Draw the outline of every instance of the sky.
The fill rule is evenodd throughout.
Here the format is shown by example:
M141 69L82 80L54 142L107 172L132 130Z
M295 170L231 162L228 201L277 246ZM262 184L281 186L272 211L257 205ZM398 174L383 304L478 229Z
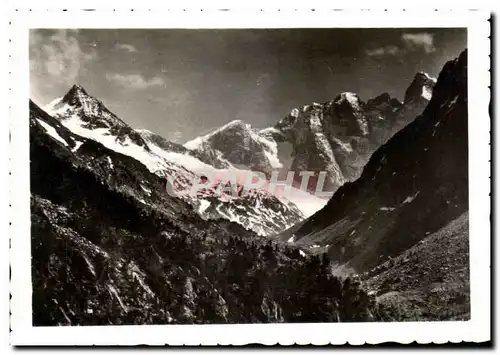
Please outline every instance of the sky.
M467 46L467 29L230 29L208 30L156 29L56 29L30 30L30 94L33 101L42 106L63 95L75 84L82 85L89 94L99 99L114 113L134 128L146 128L171 140L183 143L235 119L243 120L256 128L265 128L273 125L295 107L316 102L327 102L343 91L357 92L364 102L386 91L401 101L417 70L437 76L445 62L454 58Z

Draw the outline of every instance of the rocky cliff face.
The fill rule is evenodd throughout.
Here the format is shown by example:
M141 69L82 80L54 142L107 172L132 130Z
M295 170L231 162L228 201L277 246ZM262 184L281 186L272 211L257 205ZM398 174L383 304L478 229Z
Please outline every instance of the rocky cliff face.
M467 97L467 55L464 51L456 60L449 62L443 67L433 91L432 98L423 113L395 135L372 155L361 176L353 182L346 183L337 191L324 208L298 227L280 236L284 241L292 238L296 245L304 246L319 245L325 248L334 261L345 270L364 272L411 247L428 235L433 233L468 210L468 148ZM407 91L407 98L420 91L412 88Z
M347 92L341 93L332 100L324 103L314 103L294 109L274 126L258 131L241 121L234 121L203 136L186 143L185 147L195 153L208 152L222 158L235 167L263 172L269 176L273 171L284 172L295 171L295 184L300 187L301 179L299 172L310 171L316 173L309 181L308 191L314 192L318 184L319 173L324 171L327 175L322 191L334 191L348 181L352 181L359 177L363 168L374 151L423 111L432 96L435 79L420 71L415 77L406 91L403 104L386 93L364 102L355 93Z
M293 159L289 169L293 171L312 171L318 173L326 170L327 176L325 190L334 191L348 181L352 181L358 178L371 155L376 149L422 112L430 99L435 82L433 78L423 73L418 73L405 94L405 102L403 103L385 93L366 102L362 101L357 94L348 92L342 93L330 101L322 104L316 103L291 110L290 114L276 124L273 128L264 131L277 142L282 143L286 142L291 143L293 150ZM310 187L313 191L317 183L313 178Z

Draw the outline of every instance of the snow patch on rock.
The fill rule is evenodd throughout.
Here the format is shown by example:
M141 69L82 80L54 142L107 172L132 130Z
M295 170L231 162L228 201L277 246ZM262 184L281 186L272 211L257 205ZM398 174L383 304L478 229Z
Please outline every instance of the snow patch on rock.
M63 145L68 146L68 144L57 132L54 127L39 119L37 119L38 123L43 127L49 136L62 143Z
M109 163L110 169L114 169L114 167L112 159L108 156L107 159Z
M382 211L394 211L395 209L396 208L392 207L382 206L384 207L380 207L379 210Z
M430 101L432 97L432 89L426 86L423 86L422 89L422 97L427 100Z
M199 214L203 214L210 206L212 204L208 201L202 199L201 201L200 199L200 204L199 211L198 209Z
M414 195L410 196L409 196L400 204L402 205L404 204L413 202L414 199L419 195L420 191L417 191Z
M78 150L83 143L82 141L75 141L75 146L70 150L73 152L79 151Z

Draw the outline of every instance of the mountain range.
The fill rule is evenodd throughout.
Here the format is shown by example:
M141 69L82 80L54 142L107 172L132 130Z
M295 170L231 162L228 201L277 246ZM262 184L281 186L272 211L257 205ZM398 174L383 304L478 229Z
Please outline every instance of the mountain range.
M223 171L231 166L223 160L207 152L193 152L154 133L141 129L135 130L107 109L101 101L89 95L82 86L74 85L65 96L54 101L43 109L71 132L100 143L112 151L129 156L146 166L149 171L163 178L175 177L177 182L182 182L187 186L205 173ZM183 197L204 218L222 218L234 221L262 235L274 233L291 226L304 217L301 211L291 202L260 190L252 194L245 194L238 198L219 198L216 193L219 186L227 181L220 181L194 197L187 193ZM79 149L72 152L78 155ZM149 187L143 187L148 191Z
M345 92L338 95L332 100L324 103L314 103L292 109L290 113L271 127L257 130L241 121L236 120L205 135L187 142L184 146L193 152L201 153L209 151L224 159L235 167L259 171L269 176L272 171L295 172L295 184L300 186L300 172L305 171L315 172L308 188L311 193L315 191L319 172L327 172L324 190L333 192L346 182L355 180L360 174L370 155L393 135L421 113L431 98L436 79L425 73L419 71L415 76L405 93L403 104L386 93L364 102L355 93Z
M342 92L329 101L297 107L271 127L258 130L241 121L233 121L181 146L145 129L133 129L77 84L67 94L42 108L30 101L30 138L34 324L51 325L349 321L463 319L468 317L468 228L467 51L444 66L437 79L419 71L412 80L401 102L385 93L363 102L356 93ZM170 195L169 188L188 189L193 181L207 180L207 176L234 173L241 178L260 171L267 180L274 173L282 173L313 171L306 197L282 196L263 189L246 189L241 179L229 182L223 177L193 194ZM320 172L326 172L326 189L334 195L328 200L313 196ZM296 191L300 183L295 174L292 188Z

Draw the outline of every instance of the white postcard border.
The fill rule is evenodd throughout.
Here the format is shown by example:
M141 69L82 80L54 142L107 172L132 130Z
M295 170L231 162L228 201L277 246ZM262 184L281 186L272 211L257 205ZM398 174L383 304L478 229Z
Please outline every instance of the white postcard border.
M106 9L93 11L21 10L11 13L9 32L9 90L10 115L8 121L11 135L10 150L10 209L9 219L12 223L8 234L11 240L10 261L12 270L11 279L11 343L17 345L134 345L138 344L205 345L227 344L240 345L251 343L271 345L312 344L317 345L349 343L355 345L367 343L372 344L389 341L405 343L416 341L420 343L436 343L468 341L485 341L490 339L490 194L490 120L488 110L490 95L490 72L489 13L482 11L448 10L438 11L424 10L392 11L347 10L343 11L323 10L310 11L278 10L263 11L177 10L162 9L129 11ZM466 27L468 32L469 159L471 320L466 322L347 323L297 324L193 325L118 326L84 327L32 327L30 223L28 96L29 90L28 28L165 28L197 28L364 27Z

